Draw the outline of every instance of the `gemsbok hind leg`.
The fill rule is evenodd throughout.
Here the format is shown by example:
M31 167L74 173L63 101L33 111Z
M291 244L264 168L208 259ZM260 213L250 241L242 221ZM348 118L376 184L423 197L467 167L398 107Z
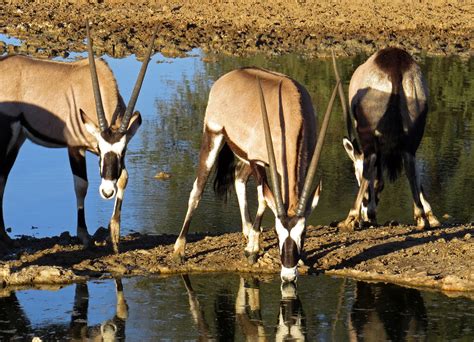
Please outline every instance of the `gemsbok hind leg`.
M193 185L188 202L188 207L184 222L180 233L174 245L174 259L178 261L183 261L185 252L186 238L189 228L192 216L199 203L210 172L217 159L220 150L223 145L223 139L224 137L222 133L216 133L205 129L203 135L199 158L199 163L197 173L197 177Z
M261 231L261 225L263 214L266 208L267 203L264 196L264 184L265 180L264 169L262 170L257 164L252 166L254 176L255 176L257 184L257 190L258 206L255 219L253 225L252 225L248 235L247 244L244 250L244 253L247 259L250 264L254 264L257 260L258 254L260 250L259 238Z
M3 116L0 113L0 192L0 240L8 245L12 245L12 241L6 232L3 214L3 198L8 176L15 161L20 148L26 139L24 135L21 131L21 127L20 122L7 116Z
M415 156L407 152L406 151L403 155L405 172L408 179L413 197L414 203L414 218L416 222L418 228L422 229L430 227L436 227L440 226L439 221L433 213L430 205L426 199L423 193L420 181L419 172L416 166L416 161Z
M235 170L235 174L234 185L236 194L238 201L241 216L242 224L242 233L247 241L250 232L252 228L252 224L251 222L248 208L246 184L251 173L251 168L246 164L242 162L237 162Z
M76 196L77 216L77 236L86 248L90 246L90 236L87 229L85 218L85 210L84 206L85 198L87 194L88 184L87 172L86 167L85 150L78 148L68 148L68 153L70 165L73 174L74 182L74 187Z

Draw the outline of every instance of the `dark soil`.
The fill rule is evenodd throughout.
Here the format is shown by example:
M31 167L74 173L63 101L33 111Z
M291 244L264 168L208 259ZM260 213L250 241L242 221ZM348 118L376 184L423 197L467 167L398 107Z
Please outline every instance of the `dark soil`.
M20 47L0 45L0 55L3 51L48 56L67 56L70 51L85 51L85 17L93 23L93 34L97 53L120 57L133 53L142 56L154 26L158 25L159 35L156 41L157 50L168 56L180 55L194 48L201 48L207 51L241 55L259 52L270 54L296 53L308 56L327 56L333 48L338 55L352 55L372 52L389 45L399 46L414 54L469 56L473 54L474 40L474 4L470 1L411 1L383 0L375 1L361 0L319 1L313 0L271 1L255 0L215 1L181 0L130 1L122 0L88 1L75 0L57 1L27 1L5 0L0 7L0 32L22 39L23 43Z
M172 259L173 244L176 237L169 235L152 236L135 233L121 238L121 254L115 255L105 246L84 250L77 240L64 233L59 237L37 239L24 237L15 241L18 247L8 250L1 248L4 254L0 263L0 281L5 285L44 284L57 284L85 280L90 278L132 275L167 274L198 272L225 272L279 273L280 265L276 235L272 229L266 229L261 237L262 247L258 262L251 266L243 255L244 241L241 233L234 233L212 236L197 234L190 236L186 252L187 260L182 264L175 263ZM474 297L474 226L470 224L420 231L412 226L377 227L351 232L338 232L336 227L308 227L305 243L306 265L299 268L300 273L322 273L366 280L396 283L412 287L427 287L452 292L470 292Z

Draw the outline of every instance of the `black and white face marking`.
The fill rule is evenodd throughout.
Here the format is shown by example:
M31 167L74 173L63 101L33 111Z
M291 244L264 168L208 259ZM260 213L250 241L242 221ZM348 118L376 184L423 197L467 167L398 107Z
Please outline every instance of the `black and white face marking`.
M106 134L101 134L98 138L99 159L99 163L101 178L102 180L99 189L100 195L105 199L110 199L115 196L117 189L117 181L123 169L123 162L126 149L126 135L124 135L117 141L113 138L112 142L108 141L102 136Z
M275 224L279 242L280 254L282 266L281 271L281 278L283 282L292 282L296 281L298 273L297 272L297 266L301 256L303 240L303 234L305 229L306 221L305 217L295 217L288 219L284 224L278 217Z
M95 125L86 123L85 126L90 133L96 137L99 156L99 167L101 178L101 184L99 188L99 192L102 198L107 199L113 199L117 191L117 186L116 184L124 166L124 158L126 150L127 140L127 135L114 132L110 129L103 132L100 132Z

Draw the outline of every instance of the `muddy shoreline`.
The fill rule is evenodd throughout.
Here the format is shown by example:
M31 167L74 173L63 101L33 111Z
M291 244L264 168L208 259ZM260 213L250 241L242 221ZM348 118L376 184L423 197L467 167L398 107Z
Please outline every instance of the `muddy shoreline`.
M314 0L282 1L241 0L204 2L195 0L185 1L173 1L157 0L148 2L120 0L90 1L73 0L63 1L28 1L6 0L0 9L0 32L22 40L22 46L14 46L0 43L0 53L21 53L38 56L66 56L71 52L85 51L84 39L85 35L84 21L88 16L93 24L96 54L123 57L132 53L143 56L146 44L154 26L158 25L159 35L155 43L157 50L167 56L180 56L197 47L207 52L240 55L264 53L269 55L295 53L309 57L327 56L333 48L338 55L368 54L387 46L400 46L413 54L440 55L458 55L466 58L473 55L474 45L474 5L468 1L426 1L412 2L380 0L376 2L365 0L318 1Z
M244 242L241 233L231 233L219 235L191 234L186 253L187 260L183 265L175 263L171 256L175 235L144 235L136 233L123 237L121 241L121 253L114 256L105 245L84 250L77 239L64 232L60 237L40 238L25 237L15 240L17 246L8 251L1 249L4 254L0 263L0 283L4 286L37 285L41 284L54 285L116 276L157 275L204 272L238 272L260 274L278 274L280 267L276 236L272 229L266 228L261 237L262 249L257 264L249 265L243 254ZM305 243L306 259L305 265L299 268L301 274L324 274L348 277L367 281L388 282L410 287L421 287L435 289L454 294L462 292L464 296L474 297L474 268L471 263L474 258L474 225L466 224L419 232L414 226L389 226L373 228L352 232L338 232L336 228L324 226L309 227Z

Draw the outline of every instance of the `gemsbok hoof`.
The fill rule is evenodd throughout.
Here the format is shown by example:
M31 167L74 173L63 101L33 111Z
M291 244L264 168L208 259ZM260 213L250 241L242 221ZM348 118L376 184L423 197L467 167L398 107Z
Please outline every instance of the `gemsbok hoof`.
M173 263L179 264L183 264L185 261L185 256L179 253L173 253L171 259Z
M337 226L340 231L347 232L355 231L359 224L358 220L355 220L357 219L353 217L349 217L345 220L340 222Z
M258 259L258 253L250 253L246 251L244 253L247 260L250 265L252 265L256 263Z

